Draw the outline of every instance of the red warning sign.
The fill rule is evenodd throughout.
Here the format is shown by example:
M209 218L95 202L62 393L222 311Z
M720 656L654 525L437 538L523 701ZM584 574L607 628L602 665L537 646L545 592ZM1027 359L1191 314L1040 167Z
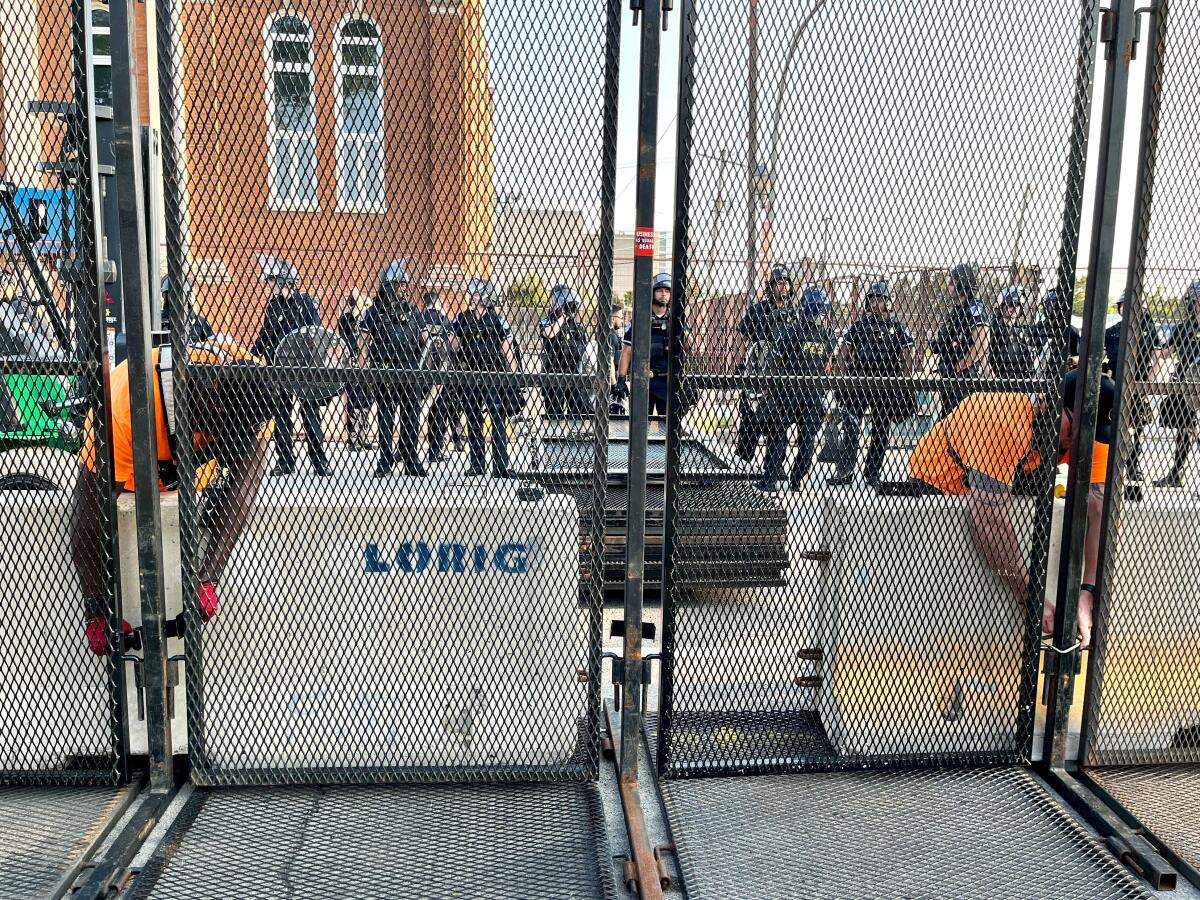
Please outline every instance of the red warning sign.
M635 256L640 257L652 257L654 253L654 242L655 236L652 228L643 228L639 227L635 231L634 244Z

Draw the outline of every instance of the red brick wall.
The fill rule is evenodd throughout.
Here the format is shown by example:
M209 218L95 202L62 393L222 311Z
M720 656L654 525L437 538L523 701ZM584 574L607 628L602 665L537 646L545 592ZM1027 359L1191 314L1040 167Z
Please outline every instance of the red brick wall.
M265 23L274 8L255 1L185 5L183 50L189 231L192 258L205 261L192 276L198 307L222 330L247 338L258 328L266 292L258 277L258 257L264 253L289 259L301 272L301 288L319 297L326 322L332 323L346 294L353 289L373 290L379 271L393 258L407 258L412 276L422 279L433 267L456 266L475 271L490 236L491 196L487 154L492 126L482 48L483 18L478 8L466 3L458 16L431 15L427 3L410 0L295 0L290 10L308 20L313 30L318 210L302 211L272 208L268 181ZM334 40L338 24L352 12L377 22L381 31L386 212L338 211L337 173Z

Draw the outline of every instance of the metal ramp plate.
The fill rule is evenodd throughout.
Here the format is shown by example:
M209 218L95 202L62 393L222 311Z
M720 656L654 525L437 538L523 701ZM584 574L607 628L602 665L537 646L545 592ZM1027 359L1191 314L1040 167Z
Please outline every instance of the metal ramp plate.
M662 781L662 792L688 898L711 900L752 896L761 900L864 897L1028 898L1032 897L1127 898L1152 896L1021 769L862 772Z
M284 898L322 900L333 896L363 898L557 898L587 900L616 897L601 803L595 784L548 784L504 785L430 785L197 789L128 895L134 898Z
M109 787L80 788L76 787L14 788L0 788L0 899L13 900L51 896L65 889L87 850L100 838L126 796L127 788Z
M1200 871L1200 765L1160 765L1094 768L1087 770L1087 775L1187 864Z

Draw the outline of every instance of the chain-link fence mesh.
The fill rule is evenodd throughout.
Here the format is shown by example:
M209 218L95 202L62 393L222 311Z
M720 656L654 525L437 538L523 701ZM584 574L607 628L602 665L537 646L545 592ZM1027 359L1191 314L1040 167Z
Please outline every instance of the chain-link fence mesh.
M598 0L564 14L507 0L398 5L317 0L281 8L245 3L160 5L158 31L166 183L167 282L172 351L156 356L166 409L159 443L173 443L179 460L184 597L167 605L171 631L185 632L190 760L199 781L246 781L588 777L598 766L599 659L611 351L609 343L617 49L616 4Z
M749 6L704 0L685 7L673 315L656 305L652 392L657 413L668 412L668 568L659 769L671 774L842 766L1016 761L1027 754L1035 712L1036 663L1050 551L1060 383L1074 350L1071 323L1097 9L1093 3L1028 5L753 1ZM680 451L691 442L702 444L721 464L696 466ZM721 588L737 572L745 588ZM682 371L672 390L671 361Z
M0 394L0 528L5 536L0 554L0 610L7 636L0 672L3 714L0 718L0 781L20 783L108 783L119 779L122 768L118 667L121 650L114 638L114 513L105 386L105 347L96 273L95 164L88 128L92 107L85 57L87 34L93 34L95 102L112 104L106 87L107 8L86 3L53 0L35 4L6 4L0 12ZM111 126L111 114L97 106L98 127Z
M1194 463L1197 395L1194 388L1200 356L1200 269L1194 254L1200 233L1194 212L1200 200L1196 171L1195 130L1200 118L1196 97L1200 84L1200 12L1191 4L1171 3L1157 19L1150 70L1148 130L1141 137L1147 157L1140 180L1130 298L1120 309L1127 321L1113 323L1104 336L1108 362L1120 380L1120 419L1114 441L1097 639L1091 663L1083 761L1095 765L1197 762L1200 758L1200 606L1191 587L1200 575L1200 555L1196 551L1199 473Z

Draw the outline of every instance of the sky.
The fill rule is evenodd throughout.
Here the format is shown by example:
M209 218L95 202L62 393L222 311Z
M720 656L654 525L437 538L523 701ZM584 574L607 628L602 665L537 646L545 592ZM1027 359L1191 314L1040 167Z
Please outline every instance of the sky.
M961 259L1005 266L1014 257L1041 266L1048 280L1056 264L1067 184L1079 21L1075 0L1050 0L1042 4L997 4L989 0L937 0L900 4L863 0L826 0L799 38L779 121L779 152L770 242L773 257L828 257L830 272L865 273L922 264L948 265ZM490 69L496 105L496 188L530 205L575 205L598 223L604 87L605 6L531 2L490 4L488 11ZM688 208L694 261L714 287L735 289L745 281L748 184L748 0L696 0L691 187ZM626 3L621 9L615 222L621 232L634 228L639 33ZM773 118L788 47L814 0L759 0L759 161L769 160ZM658 174L654 223L660 231L673 229L681 12L674 11L662 36L658 109ZM1143 68L1141 58L1133 65L1116 254L1112 294L1124 287ZM1096 81L1084 199L1093 191L1100 108ZM1189 172L1195 163L1190 154L1160 157L1160 166ZM1167 266L1187 267L1177 243L1159 253ZM1193 215L1197 204L1189 197L1169 205L1172 217ZM1082 210L1081 255L1086 256L1090 203ZM1186 135L1187 120L1164 117L1164 129ZM759 206L755 226L761 244L767 211ZM724 150L724 207L718 212Z

